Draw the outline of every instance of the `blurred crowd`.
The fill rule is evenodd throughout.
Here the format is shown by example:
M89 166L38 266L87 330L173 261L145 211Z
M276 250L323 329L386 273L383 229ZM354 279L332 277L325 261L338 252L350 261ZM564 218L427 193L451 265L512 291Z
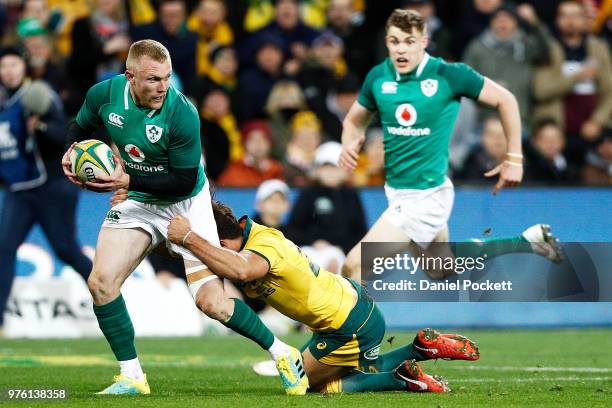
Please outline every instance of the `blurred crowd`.
M499 0L402 0L377 2L364 0L45 0L1 0L0 5L0 34L2 44L18 48L26 61L28 78L45 80L60 98L67 118L75 116L90 85L123 72L127 50L133 41L151 37L168 47L173 61L173 85L191 98L199 110L203 150L209 176L218 186L255 187L269 179L280 179L295 187L318 186L323 165L315 159L326 142L340 142L343 118L359 93L361 83L369 69L385 57L384 23L393 8L414 8L426 17L430 39L428 53L453 61L462 61L511 90L519 101L524 129L525 182L553 185L567 183L611 185L612 181L612 78L610 51L612 0L544 0L511 2ZM483 173L502 161L506 150L503 129L494 112L464 101L451 144L451 169L455 182L485 183ZM383 133L375 124L369 131L356 172L333 174L341 186L381 186L384 182ZM1 77L0 102L13 92L9 79ZM0 129L0 145L5 137Z

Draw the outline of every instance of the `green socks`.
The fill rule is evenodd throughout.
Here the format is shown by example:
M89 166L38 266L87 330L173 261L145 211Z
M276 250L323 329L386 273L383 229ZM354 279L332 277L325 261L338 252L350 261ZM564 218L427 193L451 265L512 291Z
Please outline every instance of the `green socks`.
M357 371L354 371L338 380L341 382L341 391L349 393L354 392L396 391L406 390L406 386L405 382L398 379L393 375L393 372L371 373L365 373Z
M99 324L100 328L108 342L117 360L122 361L134 359L137 357L134 341L135 335L133 326L121 293L116 299L104 305L98 306L94 304L93 308Z
M529 253L533 252L531 245L522 235L512 237L475 239L465 242L456 243L453 247L453 251L456 257L469 257L474 258L486 256L487 260L503 254L524 252Z
M233 298L235 306L234 307L234 311L230 319L226 322L221 322L227 327L239 334L252 340L262 347L264 350L268 350L272 345L274 341L274 336L270 330L265 326L257 314L241 300L236 298Z
M429 360L429 356L428 358L415 349L412 343L405 346L397 348L381 355L380 355L375 364L377 371L382 372L386 372L391 371L398 367L400 364L406 360L413 360L420 361Z

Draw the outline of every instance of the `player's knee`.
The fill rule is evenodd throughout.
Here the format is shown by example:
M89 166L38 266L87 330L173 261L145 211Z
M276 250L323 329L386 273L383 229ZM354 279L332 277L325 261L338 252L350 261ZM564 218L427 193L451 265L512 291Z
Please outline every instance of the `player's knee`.
M200 291L196 299L196 305L204 314L213 319L223 322L227 321L231 315L231 311L227 307L225 297L217 294L208 294L205 292Z
M105 303L114 299L114 297L118 296L119 289L114 287L112 280L106 278L102 275L96 273L93 270L87 281L88 287L93 298L95 303Z

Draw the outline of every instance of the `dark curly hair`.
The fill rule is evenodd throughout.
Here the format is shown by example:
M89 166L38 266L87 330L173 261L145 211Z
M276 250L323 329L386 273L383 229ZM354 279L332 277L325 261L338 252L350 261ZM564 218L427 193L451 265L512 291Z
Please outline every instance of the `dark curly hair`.
M242 230L239 223L230 207L227 206L217 201L212 200L212 206L219 239L232 239L240 237L242 234Z
M422 34L425 30L425 22L421 14L414 10L399 9L395 9L386 22L385 30L388 31L393 26L397 27L407 33L412 33L415 29Z

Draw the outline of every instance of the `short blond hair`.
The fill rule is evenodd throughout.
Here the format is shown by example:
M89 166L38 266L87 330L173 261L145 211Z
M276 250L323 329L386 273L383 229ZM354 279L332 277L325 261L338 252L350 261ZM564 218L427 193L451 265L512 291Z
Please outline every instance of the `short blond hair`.
M146 39L135 42L130 46L126 62L126 68L131 71L135 70L138 63L142 57L146 56L158 62L162 63L170 60L170 56L169 52L165 46L154 40Z

